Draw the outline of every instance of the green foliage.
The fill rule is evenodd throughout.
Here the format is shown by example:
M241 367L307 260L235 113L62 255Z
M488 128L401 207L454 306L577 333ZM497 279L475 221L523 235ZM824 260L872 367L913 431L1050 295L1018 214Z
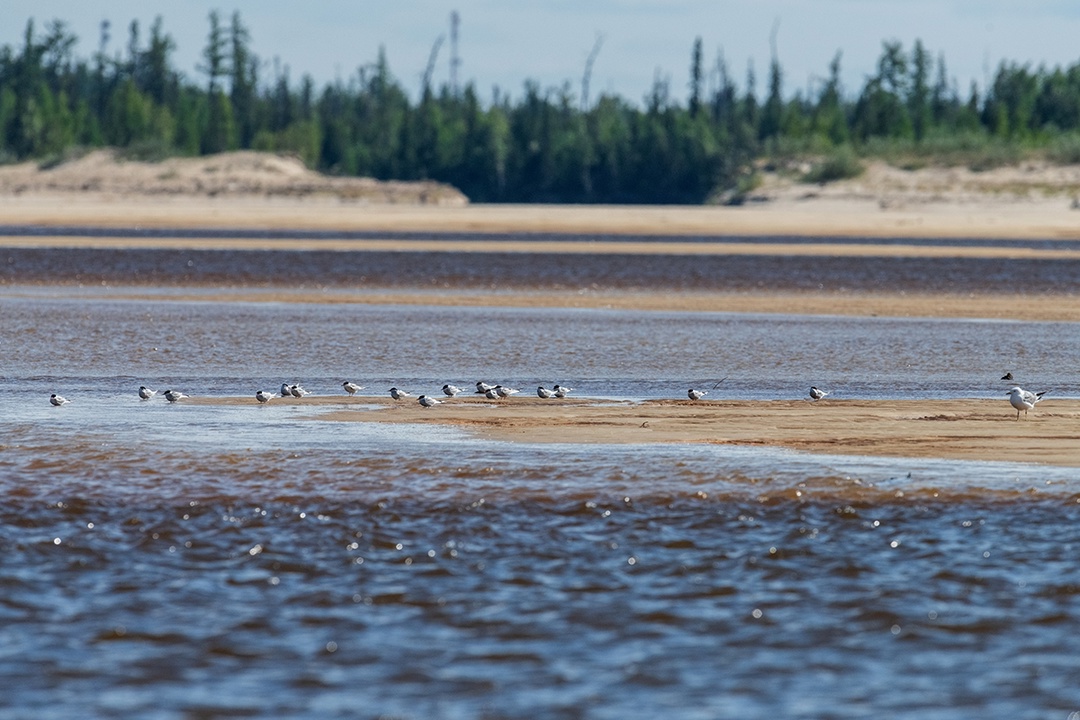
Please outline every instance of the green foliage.
M259 77L264 64L251 50L250 34L237 12L226 21L212 11L198 80L185 79L172 64L173 42L158 17L144 46L137 22L131 22L124 54L108 55L105 41L91 59L74 57L76 38L62 21L52 21L40 32L28 22L20 48L0 47L0 163L32 158L59 163L74 149L116 145L124 157L150 160L247 148L295 154L309 166L330 173L392 179L432 179L452 183L478 202L692 203L745 201L759 182L755 167L763 163L814 183L854 177L862 171L862 158L877 157L901 167L956 164L983 170L1034 156L1058 162L1080 163L1080 65L1048 69L1002 62L988 87L960 96L949 78L943 57L934 57L918 40L909 51L896 41L883 43L880 57L862 87L845 90L840 83L840 53L830 63L822 85L784 97L784 73L773 47L763 102L759 99L755 69L750 65L742 89L732 78L722 55L710 67L700 37L693 41L686 84L658 74L640 106L610 94L582 104L570 83L550 89L528 81L514 99L497 89L490 103L482 103L474 87L427 86L413 101L391 72L384 49L352 77L320 88L306 75L297 84L275 60L270 78ZM685 102L673 96L671 87L686 87Z
M1065 165L1070 164L1080 164L1080 134L1073 133L1065 135L1058 135L1050 142L1046 150L1046 158L1053 163Z
M811 169L804 174L802 178L803 182L820 184L857 177L862 174L864 167L856 154L848 144L838 148L828 156L812 164Z

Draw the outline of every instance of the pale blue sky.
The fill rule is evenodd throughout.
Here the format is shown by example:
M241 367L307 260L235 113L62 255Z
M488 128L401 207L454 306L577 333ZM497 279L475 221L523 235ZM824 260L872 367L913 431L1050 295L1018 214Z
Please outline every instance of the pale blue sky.
M195 68L208 31L207 14L216 7L225 19L238 9L250 31L254 51L268 64L263 76L268 79L273 57L290 67L293 80L309 72L319 84L353 75L358 67L375 59L379 46L384 46L394 75L415 95L435 39L449 32L449 15L455 8L461 16L459 47L462 80L472 80L486 103L495 85L519 98L526 78L537 80L545 89L569 81L577 93L587 56L599 33L604 42L593 69L591 96L607 90L637 103L646 95L657 72L670 78L673 97L685 100L692 45L696 36L702 37L707 66L712 66L721 48L738 86L743 87L748 61L755 63L758 93L765 91L771 29L778 23L777 50L785 75L785 95L818 85L836 51L843 51L842 70L847 94L854 94L873 70L885 39L899 40L907 49L919 37L933 54L944 53L950 74L965 95L972 80L984 85L1002 59L1033 65L1070 65L1080 59L1080 3L1063 0L807 0L460 0L452 3L433 0L340 0L235 2L142 0L51 1L4 0L0 44L20 45L27 18L34 17L40 28L51 18L64 18L80 39L79 54L88 55L97 47L100 20L112 21L112 51L125 47L130 20L139 19L144 39L155 16L162 15L165 29L176 40L175 64L190 77L200 77ZM449 78L449 43L445 42L438 57L434 78L438 84Z

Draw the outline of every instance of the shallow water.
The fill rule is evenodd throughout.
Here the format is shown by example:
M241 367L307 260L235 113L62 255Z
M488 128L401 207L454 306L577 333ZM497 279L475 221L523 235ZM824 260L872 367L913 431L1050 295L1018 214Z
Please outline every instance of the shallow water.
M1080 476L1076 470L1013 464L816 456L775 449L710 446L563 446L480 442L454 429L313 421L320 410L302 406L201 406L137 400L138 385L173 386L193 395L246 396L296 380L317 394L339 394L341 379L355 379L380 396L392 383L418 393L484 378L527 388L559 381L590 397L682 397L688 385L728 378L715 392L742 398L802 397L811 383L830 387L840 397L1000 398L1008 415L1000 374L1010 369L1027 384L1073 395L1080 334L1067 324L484 308L478 309L104 300L67 290L0 298L0 676L5 677L4 706L12 717L304 717L517 718L790 717L1065 718L1080 708ZM73 400L61 409L47 404L50 391Z

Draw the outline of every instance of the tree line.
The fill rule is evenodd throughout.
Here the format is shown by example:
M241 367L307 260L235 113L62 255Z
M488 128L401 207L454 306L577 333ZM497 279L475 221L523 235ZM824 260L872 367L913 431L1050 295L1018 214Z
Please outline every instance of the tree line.
M148 159L246 149L295 153L309 166L328 173L401 180L433 179L453 184L477 202L702 203L726 192L733 198L752 185L756 164L815 158L807 179L826 180L858 173L858 156L899 156L903 162L960 161L976 166L1011 161L1022 153L1041 152L1061 161L1080 161L1080 63L1061 69L1002 63L983 92L974 84L962 93L949 77L943 55L934 56L917 40L909 50L899 42L885 41L876 67L856 94L845 91L840 81L841 56L838 52L816 86L785 94L783 71L774 51L760 97L752 64L741 84L735 80L722 53L707 61L700 37L691 48L686 94L679 98L669 77L658 75L640 104L607 93L590 102L587 89L591 59L579 89L571 82L549 89L529 80L517 98L496 88L490 101L482 102L473 83L435 86L430 64L415 102L393 76L382 50L349 78L318 86L307 74L295 82L276 60L271 71L251 50L250 34L238 12L226 20L212 11L198 79L187 78L171 63L175 45L158 17L145 40L137 20L129 24L126 48L109 55L110 26L103 22L98 51L87 59L74 56L76 39L63 21L53 20L40 32L28 21L21 47L0 47L0 162L60 159L81 148L114 146L133 157Z

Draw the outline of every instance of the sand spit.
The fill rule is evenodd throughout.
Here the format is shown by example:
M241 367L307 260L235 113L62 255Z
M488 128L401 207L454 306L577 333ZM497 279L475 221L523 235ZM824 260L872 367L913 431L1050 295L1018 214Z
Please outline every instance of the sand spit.
M519 396L502 402L460 397L428 410L413 400L400 401L379 397L311 396L300 400L283 399L270 402L311 406L311 420L333 421L432 424L458 427L478 437L506 441L541 443L607 443L624 444L679 443L781 447L802 451L827 454L1036 463L1080 468L1080 400L1046 400L1020 420L1006 400L963 399L938 401L862 400L691 401L687 400L603 401L584 398L553 400ZM254 398L193 398L183 402L195 404L259 405Z

